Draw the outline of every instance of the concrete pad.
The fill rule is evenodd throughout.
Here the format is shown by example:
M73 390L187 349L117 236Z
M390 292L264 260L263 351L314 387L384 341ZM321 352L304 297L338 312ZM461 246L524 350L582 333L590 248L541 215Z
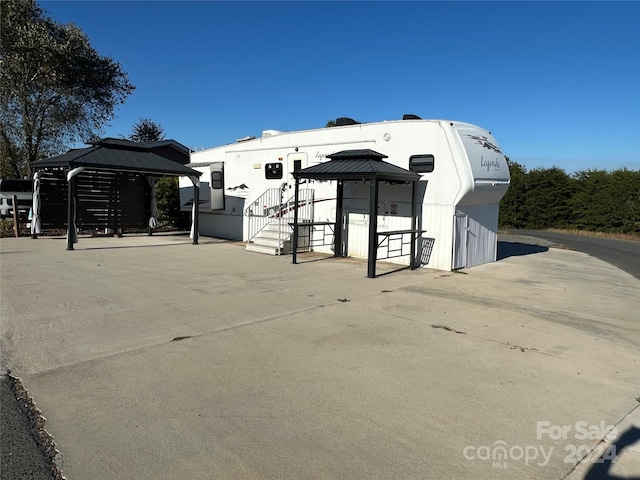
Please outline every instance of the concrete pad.
M156 478L361 478L536 479L589 478L603 468L577 454L597 452L607 430L584 436L583 430L599 430L601 425L632 431L639 397L640 281L610 265L581 253L551 248L547 252L509 258L456 273L429 270L404 270L367 280L364 260L327 259L292 265L290 257L272 257L243 251L243 245L205 238L195 247L185 236L167 236L81 239L74 251L66 252L64 239L1 239L2 361L19 376L48 420L47 424L65 458L63 472L68 479ZM633 441L610 471L629 479L638 473ZM397 269L397 265L379 263L379 273Z

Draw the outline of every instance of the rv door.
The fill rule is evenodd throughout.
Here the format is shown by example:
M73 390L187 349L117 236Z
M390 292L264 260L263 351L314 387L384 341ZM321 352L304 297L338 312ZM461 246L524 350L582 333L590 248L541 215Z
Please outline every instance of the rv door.
M292 174L296 171L308 167L307 154L303 152L298 152L287 155L289 174L289 180L292 181Z
M224 162L216 162L210 165L210 199L211 210L225 210L225 199L224 176Z

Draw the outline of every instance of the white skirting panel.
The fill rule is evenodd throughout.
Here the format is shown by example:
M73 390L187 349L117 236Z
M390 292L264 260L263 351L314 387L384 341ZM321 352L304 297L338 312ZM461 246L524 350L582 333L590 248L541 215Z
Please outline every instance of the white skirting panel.
M423 215L419 216L418 229L428 230L422 236L422 241L418 243L416 254L421 261L421 266L445 270L451 270L452 266L453 218L454 206L428 205L419 205ZM351 211L347 212L348 218L348 250L349 256L360 258L366 258L368 253L369 215L365 213ZM409 229L411 225L410 217L404 216L385 215L378 217L378 231L388 231ZM405 255L388 261L405 265L409 265L409 256ZM378 258L385 254L384 249L380 248L378 254ZM397 247L397 239L392 246Z
M455 248L464 248L465 252L458 251L458 257L465 256L460 262L465 264L456 266L463 268L496 261L497 249L498 204L490 204L488 205L459 206L456 211L457 217L467 216L466 221L467 226L466 231L459 229L456 232L457 239Z
M205 213L201 211L199 217L199 231L200 235L238 241L246 239L246 233L243 234L243 230L246 230L243 220L245 218L241 215L228 215L212 213Z
M454 212L453 206L449 205L422 205L423 211L420 228L428 230L423 234L423 238L433 239L433 248L430 255L428 264L422 266L426 267L450 271L452 267L453 218Z

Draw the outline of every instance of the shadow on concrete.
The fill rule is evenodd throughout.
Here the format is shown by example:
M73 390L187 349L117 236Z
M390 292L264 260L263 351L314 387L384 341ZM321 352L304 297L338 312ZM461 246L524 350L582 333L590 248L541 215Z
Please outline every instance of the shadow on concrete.
M498 241L497 250L497 261L514 256L520 256L540 253L548 251L548 247L543 247L543 246L520 243L515 243Z
M629 447L640 441L640 428L632 426L619 436L617 441L603 451L599 458L591 460L592 465L584 476L584 480L640 480L640 475L620 477L616 475L612 475L610 471L617 458L624 449Z
M391 270L376 274L376 278L385 276L391 274L396 273L403 270L410 270L410 266L403 266L401 265L396 268Z
M128 249L154 248L157 247L165 247L175 245L192 245L192 242L177 242L160 244L148 245L126 245L120 246L114 245L91 247L86 247L82 246L78 248L74 248L74 250L81 251L105 250Z
M297 265L303 265L309 263L331 260L339 262L342 261L347 261L358 260L360 265L362 264L364 273L367 274L367 264L365 259L355 259L352 257L336 257L331 254L316 252L300 252L297 256ZM376 278L398 272L404 270L410 270L409 266L397 264L392 264L388 262L382 265L378 264L377 269ZM382 268L383 272L379 272Z
M320 256L314 252L302 252L297 254L297 264L301 264L310 263L329 260L335 260L340 258L332 255L328 255L320 254Z

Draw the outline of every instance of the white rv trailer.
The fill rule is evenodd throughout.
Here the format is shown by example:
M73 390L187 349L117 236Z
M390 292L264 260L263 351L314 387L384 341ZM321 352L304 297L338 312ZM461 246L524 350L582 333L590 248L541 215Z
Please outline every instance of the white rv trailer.
M261 138L246 137L236 143L191 153L191 167L204 173L201 178L199 231L201 235L248 241L257 233L250 231L250 215L258 210L265 216L275 211L263 195L269 189L279 189L285 195L274 202L280 204L294 194L292 171L328 161L327 155L344 150L370 149L388 156L387 162L420 173L417 198L418 228L427 231L422 237L430 239L430 252L422 265L446 271L496 261L498 206L509 185L509 169L502 151L490 132L471 124L453 121L412 119L348 125L294 132L264 131ZM342 226L344 249L350 256L366 258L368 245L368 182L345 182ZM411 189L403 185L381 185L378 206L378 231L411 229ZM335 222L335 181L312 181L302 187L311 192L313 211L310 220L317 222ZM181 208L191 210L193 192L189 179L180 178ZM395 260L408 265L408 255ZM334 248L324 246L328 253ZM278 213L270 218L277 221Z

